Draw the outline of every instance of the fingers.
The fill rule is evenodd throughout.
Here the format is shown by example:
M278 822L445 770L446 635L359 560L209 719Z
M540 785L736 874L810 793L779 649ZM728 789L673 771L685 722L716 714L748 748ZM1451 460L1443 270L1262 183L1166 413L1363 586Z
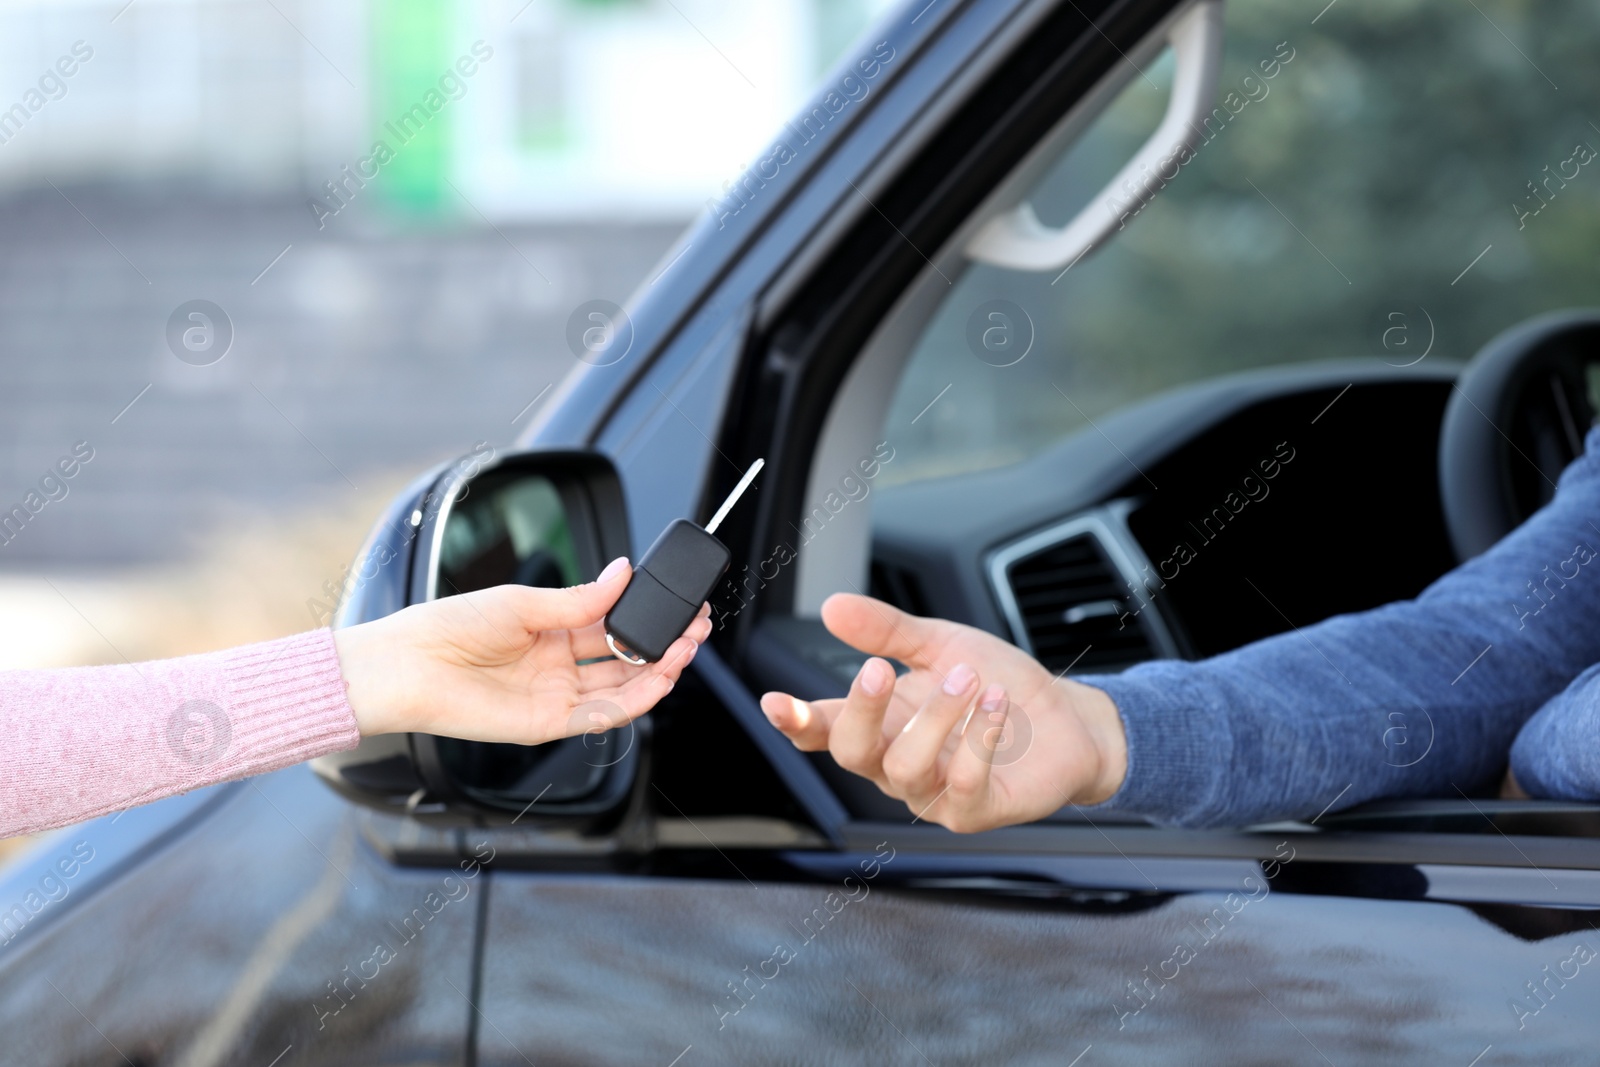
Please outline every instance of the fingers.
M640 666L624 662L611 656L608 650L606 659L580 666L578 672L580 694L587 694L606 689L621 688L653 669L653 665Z
M571 631L571 649L573 658L578 660L595 659L602 657L611 658L613 655L606 643L604 624L603 620Z
M895 677L894 669L883 659L874 657L867 660L853 682L843 708L830 729L828 748L839 765L859 775L881 783L883 779L882 757L888 745L883 732L883 720L893 694Z
M554 589L507 585L484 591L491 596L504 596L526 630L533 632L561 629L578 629L598 622L615 603L626 587L632 572L626 557L620 557L608 565L596 581L566 588Z
M896 736L884 737L884 721L895 699L896 681L892 667L882 659L872 658L862 667L846 699L804 702L783 693L769 692L762 697L762 709L772 723L803 751L829 750L841 766L875 782L888 794L904 800L914 813L958 832L971 832L995 826L991 771L1007 725L1009 706L1003 686L991 685L980 694L977 673L967 664L958 664ZM979 704L963 734L963 724L975 698ZM944 766L940 765L952 743L954 750ZM896 708L895 722L906 710Z
M584 670L613 667L622 668L630 677L621 684L610 688L590 689L586 686L584 695L595 701L609 701L621 711L620 721L628 721L648 711L670 692L698 649L698 645L690 638L680 637L669 648L660 661L645 668L632 668L618 661L613 664L598 664Z
M575 736L581 734L597 734L624 725L650 710L670 692L698 649L691 639L684 637L677 640L658 663L642 669L614 660L580 668L580 703L570 709L564 728L555 736Z
M761 697L761 708L771 723L802 751L827 751L829 744L830 729L845 705L845 700L835 699L806 702L781 692L768 692Z
M939 759L952 732L957 728L971 707L978 685L977 673L964 662L951 669L944 682L905 726L900 736L893 739L882 759L883 773L899 795L912 800L932 797L941 790Z
M695 620L658 663L644 666L624 662L612 656L601 639L602 653L606 658L597 662L581 665L578 669L581 689L586 692L602 688L623 686L646 672L657 672L668 669L680 644L686 641L693 646L689 658L677 670L674 679L693 657L710 633L711 625L708 618ZM576 658L583 659L591 657L580 654Z
M872 655L894 658L914 667L927 664L926 646L936 636L937 622L911 615L881 601L861 595L840 593L830 596L823 604L821 614L827 629L837 637L856 648Z
M632 718L617 704L609 700L597 699L585 701L574 707L560 736L569 737L581 734L598 734L629 722Z
M604 622L602 620L572 631L571 644L573 657L580 660L613 656L605 640ZM712 632L713 624L709 616L709 605L703 605L701 611L685 630L684 635L699 644L704 644Z
M949 828L960 831L980 828L987 825L982 816L990 806L988 802L992 770L996 754L1005 732L1010 706L1004 688L992 684L986 689L966 730L963 743L958 745L946 769L948 810L940 820Z
M710 605L705 603L685 633L698 643L703 644L709 637L713 629L714 624L710 618Z

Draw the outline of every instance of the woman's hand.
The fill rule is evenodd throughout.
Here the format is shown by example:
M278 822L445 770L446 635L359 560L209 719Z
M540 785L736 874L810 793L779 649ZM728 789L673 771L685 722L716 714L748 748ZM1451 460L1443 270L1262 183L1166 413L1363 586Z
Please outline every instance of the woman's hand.
M618 559L594 582L561 590L507 585L418 604L379 620L335 631L334 639L359 729L364 736L397 732L420 732L473 740L534 744L620 725L646 712L668 693L711 629L707 606L658 663L638 668L611 657L600 621L625 589L631 569L626 559ZM580 661L599 657L604 661L580 665Z
M904 801L917 816L963 833L1039 819L1070 803L1089 804L1107 799L1120 787L1126 768L1125 733L1113 702L1103 691L1053 676L1028 654L984 631L945 621L915 617L869 597L838 593L824 604L821 617L834 636L875 657L865 663L845 699L804 702L782 693L766 693L761 702L768 719L803 751L828 750L840 765L875 782L886 794ZM876 656L894 657L912 669L897 679L890 664Z

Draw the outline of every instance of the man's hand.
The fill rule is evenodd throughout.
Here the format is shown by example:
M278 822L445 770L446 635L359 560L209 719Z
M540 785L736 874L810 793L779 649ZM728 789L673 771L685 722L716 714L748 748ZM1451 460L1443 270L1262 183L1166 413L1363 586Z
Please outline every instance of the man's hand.
M605 642L602 619L626 587L630 566L618 559L595 582L559 590L506 585L416 605L377 621L336 631L334 637L351 704L362 734L421 732L474 740L534 744L617 726L644 713L669 692L711 629L708 605L658 663L637 667L613 658ZM604 661L580 665L578 661L599 658Z
M783 693L766 693L761 704L770 721L804 751L829 751L840 765L875 782L885 793L904 801L917 816L964 833L1039 819L1070 803L1091 804L1107 799L1120 787L1126 768L1125 735L1114 704L1105 692L1052 676L1031 656L986 632L955 623L913 616L869 597L837 593L824 604L821 615L828 629L843 641L874 656L864 664L845 699L804 702ZM897 659L912 669L900 678L881 656Z

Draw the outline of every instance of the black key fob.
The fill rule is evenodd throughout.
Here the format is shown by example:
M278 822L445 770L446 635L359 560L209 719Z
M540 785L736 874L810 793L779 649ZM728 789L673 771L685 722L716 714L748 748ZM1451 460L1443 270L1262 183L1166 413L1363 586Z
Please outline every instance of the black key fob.
M728 569L731 553L714 535L685 519L677 519L663 531L636 566L626 589L604 620L609 645L619 657L637 664L658 662L674 640L686 630Z
M607 644L618 658L637 665L659 661L673 642L689 625L729 567L731 552L713 535L764 465L764 458L753 462L704 528L684 519L674 520L658 537L635 568L629 584L604 620Z

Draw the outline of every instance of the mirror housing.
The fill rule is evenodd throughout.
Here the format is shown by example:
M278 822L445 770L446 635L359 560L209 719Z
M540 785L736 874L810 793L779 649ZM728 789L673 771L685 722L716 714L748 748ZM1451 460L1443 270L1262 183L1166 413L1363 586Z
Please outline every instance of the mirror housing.
M627 515L620 479L610 460L596 452L534 450L499 454L482 442L467 457L427 472L397 497L375 525L346 576L332 622L335 629L381 618L409 605L501 584L564 586L592 580L610 559L631 554ZM388 735L363 740L355 749L312 760L313 770L341 795L364 806L441 825L523 822L523 826L587 833L603 831L637 806L629 799L642 786L649 727L643 722L535 746L466 741L422 734Z

